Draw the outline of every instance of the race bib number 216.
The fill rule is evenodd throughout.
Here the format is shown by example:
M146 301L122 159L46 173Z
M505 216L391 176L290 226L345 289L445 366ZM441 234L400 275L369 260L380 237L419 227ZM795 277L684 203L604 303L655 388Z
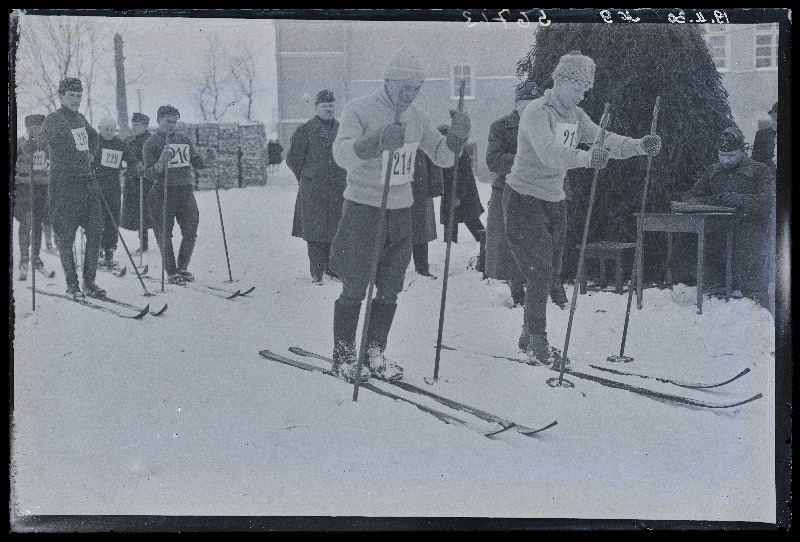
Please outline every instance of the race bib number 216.
M169 148L171 158L168 165L169 168L177 168L190 166L190 148L189 144L176 144L170 143Z

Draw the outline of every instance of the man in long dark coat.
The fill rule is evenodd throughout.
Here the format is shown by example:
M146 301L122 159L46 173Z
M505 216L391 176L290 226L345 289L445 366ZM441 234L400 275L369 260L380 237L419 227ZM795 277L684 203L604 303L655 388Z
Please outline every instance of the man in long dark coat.
M153 182L139 171L128 164L124 184L120 227L129 230L138 231L140 227L140 188L141 190L141 197L144 202L144 208L141 215L143 234L140 247L136 252L147 252L149 248L149 234L148 230L153 228L153 223L147 205L147 199ZM133 113L131 120L133 134L124 140L129 150L134 159L142 163L142 150L145 143L150 136L148 129L150 117L141 113Z
M312 119L299 127L291 137L289 150L286 158L287 164L298 180L299 186L295 209L292 236L303 238L307 242L311 276L314 283L322 285L323 275L335 276L328 267L331 244L336 233L342 212L343 194L346 184L346 170L338 166L333 158L332 147L340 124L334 117L335 98L331 91L323 90L318 93L315 101L316 113Z
M435 165L425 153L417 153L414 178L411 184L414 201L411 208L412 216L412 254L416 272L424 276L435 278L430 272L428 252L428 242L435 240L437 236L433 198L443 195L443 179L442 168Z

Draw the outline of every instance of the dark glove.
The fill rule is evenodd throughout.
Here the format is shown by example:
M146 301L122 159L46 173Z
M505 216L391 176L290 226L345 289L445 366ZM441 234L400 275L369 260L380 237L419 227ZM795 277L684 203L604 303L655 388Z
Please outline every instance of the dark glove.
M661 138L657 135L646 135L640 140L644 153L651 156L655 156L659 154L661 147Z
M719 195L718 201L723 205L726 206L739 208L744 206L746 201L745 196L739 193L731 192L727 192Z
M463 140L469 139L471 126L471 122L469 117L466 112L455 110L450 110L451 120L451 125L448 132L448 135L452 135Z
M608 162L610 153L609 149L595 145L591 151L590 167L594 169L601 169L605 168Z
M404 145L405 133L405 127L404 125L392 123L386 126L383 130L381 134L379 146L380 151L388 150L390 153L400 148Z

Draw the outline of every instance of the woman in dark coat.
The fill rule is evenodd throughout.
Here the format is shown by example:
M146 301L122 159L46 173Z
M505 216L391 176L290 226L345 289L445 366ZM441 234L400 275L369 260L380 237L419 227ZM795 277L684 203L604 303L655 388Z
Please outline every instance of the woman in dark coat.
M430 273L428 255L428 242L435 240L437 236L433 198L442 195L443 187L442 169L434 164L423 151L416 154L416 161L412 186L412 193L414 200L411 210L412 216L412 229L413 259L416 272L424 276L436 278Z
M471 160L468 153L463 151L458 160L459 169L453 226L452 241L457 243L458 223L464 223L472 234L476 241L481 242L485 235L485 229L480 219L485 210L481 203L475 178L472 172ZM440 221L446 228L449 221L450 200L452 192L454 166L443 170L443 178L444 190L440 207ZM448 126L444 125L439 127L439 132L446 136L448 132Z
M342 212L343 194L346 184L346 171L335 163L332 152L332 146L340 124L334 118L334 98L332 92L324 90L317 94L316 114L312 119L299 127L292 136L286 162L298 180L299 186L295 208L292 235L303 238L308 244L311 275L314 283L321 284L323 273L334 276L327 267L331 244L336 233Z

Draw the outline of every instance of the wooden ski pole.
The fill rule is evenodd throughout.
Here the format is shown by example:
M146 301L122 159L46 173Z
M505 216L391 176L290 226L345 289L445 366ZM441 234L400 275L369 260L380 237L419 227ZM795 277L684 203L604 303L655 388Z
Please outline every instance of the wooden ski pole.
M447 229L445 233L446 243L446 252L442 288L435 360L434 368L433 381L428 383L436 382L438 380L444 319L451 250L452 235L454 223L455 203L457 192L460 156L463 148L463 141L459 138L457 144L453 169L453 179L448 209L449 211ZM462 79L459 90L458 112L463 112L464 103L465 81L466 80Z
M139 270L134 261L132 256L122 235L117 220L114 216L112 211L100 187L99 182L95 175L94 180L95 188L98 192L102 203L111 221L127 255L131 264L144 291L143 295L148 297L154 295L148 291L143 281Z
M594 169L593 179L590 192L587 214L585 221L584 229L579 257L577 275L574 285L570 312L561 362L559 376L555 384L555 378L548 379L547 383L552 386L562 386L564 382L563 376L565 369L574 314L577 302L577 296L583 275L585 259L585 253L598 178L601 167L597 166ZM604 108L603 115L601 119L599 135L595 144L601 148L604 146L605 134L609 119L610 104L606 103ZM571 382L568 387L572 387Z
M29 134L30 152L30 166L29 170L30 190L30 231L29 254L28 266L31 271L32 301L32 310L35 311L36 305L35 293L36 285L36 263L33 259L34 236L35 228L35 213L34 168L34 157L35 147L33 143L33 139Z
M638 271L643 249L643 223L650 179L653 156L648 155L646 172L644 184L639 218L637 221L637 234L634 258L631 274L631 278L628 297L622 337L619 356L609 356L607 360L613 362L632 362L634 358L624 356L624 352L629 322L633 293L642 277L639 276ZM650 135L656 135L657 121L660 108L660 96L657 95L653 112ZM642 308L637 299L637 309Z
M162 294L165 290L165 276L166 254L165 242L166 238L165 231L166 233L167 199L167 187L169 163L166 163L164 171L164 181L163 194L162 211L161 230L160 234L161 240L161 248L160 246L162 263L161 276L161 288ZM165 137L165 148L169 148L169 143L170 135L168 132Z
M371 263L370 278L367 296L367 300L359 352L354 380L353 401L357 401L362 366L366 351L371 313L373 292L381 249L384 242L384 235L386 216L386 207L388 199L393 158L392 153L387 152L387 164L381 204L378 220L378 224ZM395 107L394 124L400 124L399 96Z
M232 277L227 243L221 206L219 192L219 177L217 164L215 160L214 166L215 182L215 190L221 227L227 267L229 278L227 282L231 283L235 282Z
M146 231L144 229L144 198L143 191L144 185L143 176L139 175L139 227L140 247L139 251L140 267L143 263L143 258L144 236L146 235Z

